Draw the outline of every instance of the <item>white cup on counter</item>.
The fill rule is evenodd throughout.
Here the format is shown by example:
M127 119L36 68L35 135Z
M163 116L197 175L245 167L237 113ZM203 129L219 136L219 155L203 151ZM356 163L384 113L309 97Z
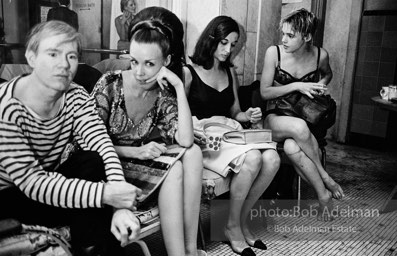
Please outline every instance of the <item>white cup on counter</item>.
M392 100L390 99L397 98L397 85L389 85L388 100L390 101Z
M390 90L389 86L383 86L381 90L380 91L380 95L383 100L389 100L389 88Z

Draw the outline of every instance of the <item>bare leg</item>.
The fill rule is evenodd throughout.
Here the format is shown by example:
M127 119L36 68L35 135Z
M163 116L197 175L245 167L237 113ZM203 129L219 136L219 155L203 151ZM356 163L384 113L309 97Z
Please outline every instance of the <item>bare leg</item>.
M244 235L246 241L250 246L254 246L254 242L258 239L250 231L248 223L248 218L252 208L256 202L270 184L277 172L280 166L280 159L278 153L274 150L266 150L262 152L262 166L260 171L258 175L253 183L245 201L242 210L241 218L242 226L242 231Z
M202 184L202 177L203 165L201 149L196 145L194 145L186 151L184 155L182 160L183 168L183 196L184 221L185 247L185 251L186 255L190 255L197 256L197 243L198 223L200 207L200 203Z
M273 114L267 116L264 123L266 128L272 129L273 133L273 139L280 142L288 138L294 139L295 141L306 155L312 162L315 166L319 173L326 187L331 191L334 198L340 199L344 196L343 191L339 184L334 181L324 169L320 161L319 149L317 141L310 131L306 123L302 119L293 117L285 116L277 116Z
M182 218L183 220L183 206L182 202L183 198L183 189L182 182L183 176L182 165L180 161L177 161L169 172L160 189L158 201L159 207L159 212L161 223L163 238L168 255L180 256L185 255L184 234Z
M322 179L316 169L316 167L310 159L304 153L296 142L292 139L286 139L284 143L284 151L288 157L291 161L295 169L301 177L303 177L308 183L312 185L315 190L316 191L320 206L320 209L318 217L319 219L324 221L328 221L332 220L329 215L322 213L331 212L333 207L332 200L332 195L330 191L325 187Z
M262 162L261 155L260 151L256 150L251 150L245 154L247 154L244 162L239 173L235 174L232 178L230 189L230 207L228 219L224 232L227 239L230 241L232 249L237 252L241 252L244 248L248 247L241 229L241 214L243 205L246 198L253 182L256 178L258 174L261 167Z

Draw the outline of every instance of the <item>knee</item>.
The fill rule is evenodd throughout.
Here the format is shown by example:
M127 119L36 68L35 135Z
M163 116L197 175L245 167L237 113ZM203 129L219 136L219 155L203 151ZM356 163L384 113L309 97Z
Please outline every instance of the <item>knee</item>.
M203 161L202 152L200 148L200 147L195 144L194 143L191 147L187 148L185 153L183 157L183 164L184 172L188 172L189 174L193 173L194 175L202 177L203 167Z
M187 161L191 161L193 160L195 162L202 162L203 158L202 156L202 152L199 146L195 144L194 143L191 147L187 148L185 154L184 153L184 157Z
M307 125L305 121L301 119L296 119L292 125L291 124L291 128L293 128L293 133L299 138L304 140L309 139L309 138L311 134L310 130Z
M253 174L257 174L259 171L261 167L262 163L262 159L261 152L258 150L251 150L246 153L246 155L243 167L244 171L248 171L252 173Z
M284 152L288 155L292 155L297 153L301 151L301 149L298 144L297 144L295 140L291 139L287 139L284 141L284 145L283 148Z
M280 165L280 158L278 154L275 150L267 150L262 153L262 164L269 167L269 168L266 169L272 171L276 171L279 169Z

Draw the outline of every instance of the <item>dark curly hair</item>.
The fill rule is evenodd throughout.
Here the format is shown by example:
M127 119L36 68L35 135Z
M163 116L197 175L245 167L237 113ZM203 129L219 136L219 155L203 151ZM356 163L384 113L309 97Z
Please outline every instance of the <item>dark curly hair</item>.
M193 63L204 67L204 69L209 69L213 67L214 63L214 58L213 56L221 40L225 39L230 33L235 32L240 35L239 27L236 21L230 17L226 16L217 16L209 22L209 23L201 34L196 44L193 55L190 57ZM221 67L226 68L233 66L230 60L230 55L225 62L221 62Z

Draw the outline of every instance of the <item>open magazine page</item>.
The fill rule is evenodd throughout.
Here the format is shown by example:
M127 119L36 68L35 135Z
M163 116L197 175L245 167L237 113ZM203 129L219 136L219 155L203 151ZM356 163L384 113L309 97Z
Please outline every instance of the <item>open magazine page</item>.
M139 211L135 213L142 223L147 221L158 215L158 209L156 205L146 205L144 204L146 199L158 188L166 177L170 168L172 167L177 160L179 160L186 150L186 148L181 147L178 145L167 145L167 151L159 157L148 160L144 160L129 158L120 158L126 181L134 185L142 190L142 195L137 206ZM140 207L140 205L145 205L145 209Z

